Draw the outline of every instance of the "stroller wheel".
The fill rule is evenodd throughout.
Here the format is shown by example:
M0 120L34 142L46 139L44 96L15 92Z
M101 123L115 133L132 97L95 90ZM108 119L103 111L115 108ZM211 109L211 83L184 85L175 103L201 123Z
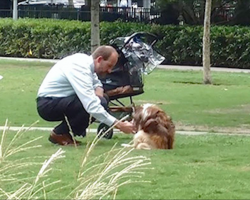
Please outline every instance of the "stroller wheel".
M102 135L104 134L103 138L107 139L111 139L113 135L113 129L110 129L107 133L107 131L110 127L105 124L101 123L98 127L97 131L97 135L98 133L100 137Z

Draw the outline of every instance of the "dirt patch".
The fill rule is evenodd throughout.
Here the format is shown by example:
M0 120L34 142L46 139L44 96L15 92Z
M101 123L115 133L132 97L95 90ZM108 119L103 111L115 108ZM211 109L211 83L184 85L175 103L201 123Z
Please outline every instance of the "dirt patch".
M250 166L245 166L238 168L237 172L238 171L243 172L249 172L250 170Z
M221 133L238 134L250 134L250 125L243 125L240 127L212 127L212 128L207 126L191 125L185 125L181 123L177 122L175 122L176 130L179 131L193 131L210 132Z
M202 111L204 112L214 114L223 114L238 113L250 113L250 104L245 104L247 105L241 105L234 108L226 109L219 109L207 110Z

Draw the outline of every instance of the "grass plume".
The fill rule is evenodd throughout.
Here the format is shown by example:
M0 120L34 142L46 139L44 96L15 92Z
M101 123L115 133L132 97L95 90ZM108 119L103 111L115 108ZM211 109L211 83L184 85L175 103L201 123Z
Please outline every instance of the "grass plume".
M103 198L108 199L112 197L115 198L119 188L123 185L132 183L137 182L148 182L141 180L144 174L145 167L151 165L150 159L144 156L130 156L130 153L135 149L121 148L116 148L116 144L107 152L100 155L94 159L90 161L90 156L95 146L110 129L114 128L116 124L115 124L103 133L99 132L92 142L87 146L77 179L78 185L72 192L68 197L76 199L101 199ZM125 116L119 121L123 121L130 116ZM73 197L71 196L73 193Z
M10 127L8 127L8 120L6 120L5 124L1 138L0 149L0 183L2 182L0 189L0 198L13 199L30 199L41 198L40 193L42 191L44 195L45 187L46 188L61 181L59 179L58 181L44 180L44 179L51 170L51 164L56 160L63 157L64 151L61 149L57 150L49 159L44 161L43 163L39 162L33 161L36 157L28 158L24 158L11 160L10 157L21 152L25 151L29 151L35 148L40 148L42 145L34 145L34 141L35 142L43 137L39 137L20 145L16 145L16 142L30 129L35 123L31 125L28 129L24 129L22 126L13 137L9 143L5 145L6 141L5 140L6 134ZM32 176L23 178L18 178L27 171L28 167L33 167L36 165L42 165L39 171L35 177ZM4 182L8 182L8 184L14 184L17 182L21 183L12 191L6 191L2 186ZM32 178L34 181L29 182ZM39 181L43 178L43 182Z
M77 177L74 180L70 181L74 186L73 190L64 199L103 199L115 199L120 187L126 184L137 182L148 182L142 180L144 173L143 171L151 164L150 159L144 156L130 156L133 149L118 147L116 143L110 150L100 155L93 158L92 154L98 142L102 139L103 135L109 131L109 130L103 134L99 133L87 146L81 162L79 164L79 169ZM25 130L21 127L13 137L9 143L5 145L5 138L6 134L9 129L7 119L6 121L1 140L0 182L18 182L20 184L8 191L1 186L5 184L0 184L0 194L0 198L11 199L47 199L49 193L69 186L69 184L61 186L59 186L60 180L53 180L49 179L49 173L51 173L54 161L64 158L65 151L60 148L47 159L43 163L41 162L32 161L32 158L18 158L17 161L9 158L14 155L24 151L29 151L35 148L42 147L34 144L40 137L29 141L18 146L15 146L16 140L22 136L28 130ZM41 165L41 166L36 175L19 179L20 175L26 171L27 167L31 168L35 165ZM79 147L75 150L79 153ZM121 121L126 119L125 116ZM50 189L52 185L54 189Z

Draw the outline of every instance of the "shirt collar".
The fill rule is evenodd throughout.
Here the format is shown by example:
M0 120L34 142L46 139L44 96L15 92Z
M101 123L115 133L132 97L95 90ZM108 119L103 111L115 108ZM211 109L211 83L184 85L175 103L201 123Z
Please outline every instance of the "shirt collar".
M91 61L90 68L92 73L95 73L94 68L94 61L92 56L89 57L91 57Z

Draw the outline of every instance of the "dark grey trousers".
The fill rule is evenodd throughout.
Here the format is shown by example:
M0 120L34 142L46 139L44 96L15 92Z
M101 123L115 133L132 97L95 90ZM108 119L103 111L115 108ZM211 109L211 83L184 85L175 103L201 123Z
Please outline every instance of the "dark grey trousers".
M72 131L74 135L83 136L83 138L86 134L86 130L90 123L92 123L95 119L89 120L90 116L83 107L82 103L76 95L61 98L49 97L37 97L37 110L40 117L47 121L63 121L59 125L55 127L53 131L57 134L64 134L69 133L69 127L65 117L66 116ZM108 99L104 97L100 98L102 106L108 111Z

